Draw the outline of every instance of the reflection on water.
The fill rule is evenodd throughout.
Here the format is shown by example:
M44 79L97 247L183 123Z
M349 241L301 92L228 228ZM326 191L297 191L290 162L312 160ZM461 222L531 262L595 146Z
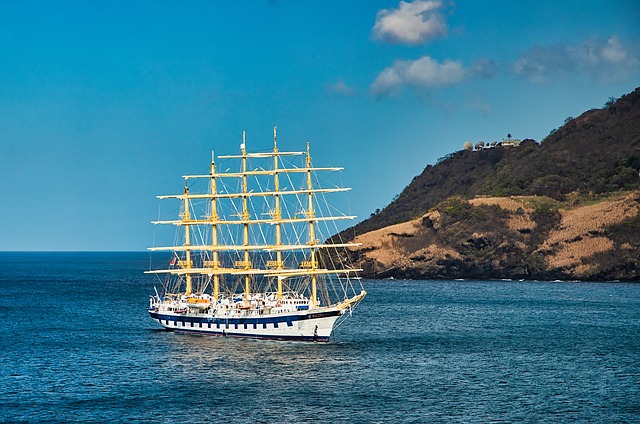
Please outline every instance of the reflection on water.
M318 379L327 368L341 364L354 363L358 359L349 355L350 347L339 343L328 344L303 342L290 342L243 339L169 333L163 337L164 349L167 359L167 365L170 369L183 368L196 375L205 375L218 381L228 380L249 382L254 381L271 382L277 384L284 384L297 381Z

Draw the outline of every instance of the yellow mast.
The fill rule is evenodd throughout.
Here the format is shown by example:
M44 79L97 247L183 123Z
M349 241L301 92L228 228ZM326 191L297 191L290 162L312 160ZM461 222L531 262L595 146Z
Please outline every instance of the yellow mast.
M242 175L243 192L243 219L245 222L243 225L243 245L245 246L244 253L244 269L249 271L250 267L249 250L245 247L249 245L249 224L246 222L250 219L248 208L248 198L246 195L248 191L247 180L247 164L246 141L246 136L243 130L243 141L241 146L242 154L242 169L243 177ZM249 274L245 274L245 300L249 302L250 286L250 278Z
M189 248L190 244L190 226L185 224L185 233L186 259L183 267L187 269L191 269L191 252ZM188 195L189 191L187 186L185 186L184 191L185 196L184 200L184 204L183 221L188 222L190 218ZM192 281L191 274L187 272L186 277L186 295L189 296L192 294Z
M314 223L313 219L315 215L313 204L313 193L311 169L311 161L309 144L307 141L306 146L306 160L307 176L308 202L307 218L309 219L309 240L308 244L312 246L316 243ZM317 308L317 276L315 272L312 272L312 285L311 304L312 308ZM316 256L316 249L312 247L311 250L311 256L310 260L311 270L314 271L317 269Z
M279 182L279 176L278 172L279 164L277 142L277 127L274 127L274 171L274 182L275 202L275 211L274 215L276 234L276 246L282 246L281 237L281 219L282 219L280 207ZM282 270L283 266L282 257L282 251L278 249L276 253L277 270ZM282 278L277 278L277 299L282 299L283 292L282 287Z
M154 274L166 273L185 277L187 297L194 293L192 275L208 275L213 278L213 297L218 301L220 294L220 284L225 275L244 277L244 294L247 301L251 293L252 275L277 278L277 299L283 298L283 280L291 277L311 276L310 306L316 309L319 305L317 281L319 275L342 275L363 271L355 268L329 269L320 268L318 249L356 247L360 243L322 243L317 240L315 224L321 221L353 219L353 216L338 216L316 217L314 201L315 194L346 191L350 188L314 188L312 172L317 171L335 171L343 168L312 168L309 142L304 152L280 152L277 145L277 127L274 127L274 146L272 152L256 153L247 153L245 131L243 135L240 155L218 157L242 159L242 172L217 173L213 151L209 175L185 175L185 180L196 178L210 178L211 194L190 194L186 182L183 195L156 196L161 199L173 198L182 200L184 210L178 220L164 221L154 221L153 224L171 224L185 227L185 242L183 246L152 247L150 251L185 251L185 260L179 260L179 269L173 268L146 272ZM274 196L274 212L268 219L251 218L249 198L256 196ZM273 224L276 231L275 244L249 244L249 225ZM243 205L240 219L226 219L218 214L217 199L242 198ZM309 233L307 243L283 241L282 224L308 224ZM283 200L288 196L303 197L306 193L308 201L304 219L284 212L287 216L283 218ZM243 243L219 245L220 227L243 225ZM191 225L210 225L212 229L212 240L210 245L191 245ZM285 269L282 251L300 250L310 250L309 261L303 261L297 269ZM282 174L305 173L307 187L282 191L279 182ZM248 176L274 175L274 191L249 191ZM204 219L191 219L190 208L191 199L208 199L211 203L211 216ZM276 253L276 261L269 261L264 268L252 268L250 251L259 250ZM241 178L242 190L234 193L218 193L216 185L219 178ZM244 251L243 260L237 260L232 268L220 264L220 254L224 251ZM249 160L254 159L273 158L273 170L248 170ZM279 158L283 156L292 156L305 155L305 167L282 167ZM193 267L191 256L196 251L210 251L212 260L203 262L201 267ZM364 290L360 295L343 303L349 305L360 300L365 294Z
M217 247L218 245L217 222L219 219L217 212L217 198L212 195L211 204L211 217L210 217L212 224L212 246ZM211 193L216 195L217 191L216 185L215 156L212 150L211 173ZM219 287L220 277L218 273L214 273L214 289L213 296L215 300L219 300ZM218 270L219 266L218 250L216 248L213 252L213 266L214 270Z

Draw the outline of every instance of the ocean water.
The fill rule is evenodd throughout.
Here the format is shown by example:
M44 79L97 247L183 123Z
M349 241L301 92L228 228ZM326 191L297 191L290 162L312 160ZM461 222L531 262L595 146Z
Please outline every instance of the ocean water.
M335 340L329 344L259 341L178 334L164 331L148 318L146 308L156 280L142 272L150 266L148 253L0 253L3 269L0 278L0 360L0 422L226 422L230 423L337 422L372 423L421 422L640 422L640 284L626 283L471 281L366 281L367 298L335 333Z

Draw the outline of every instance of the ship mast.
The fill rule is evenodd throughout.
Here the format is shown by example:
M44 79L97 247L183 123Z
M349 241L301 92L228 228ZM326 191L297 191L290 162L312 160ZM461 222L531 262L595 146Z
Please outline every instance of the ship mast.
M187 270L191 268L191 260L190 237L190 226L185 224L185 246L186 250L185 255L185 261L181 264L182 268L186 268ZM184 203L183 222L186 223L190 221L189 202L189 189L185 184L184 193ZM186 277L186 295L189 296L192 294L192 279L191 274L187 272Z
M241 147L242 153L242 184L243 188L242 192L243 206L243 245L245 246L244 253L244 261L243 266L245 270L249 270L251 267L249 256L249 250L246 248L249 244L249 224L248 222L250 218L248 208L248 199L247 194L248 190L247 181L247 164L246 141L246 136L243 130L243 138ZM250 286L250 276L247 272L245 275L245 300L249 302Z
M276 247L280 247L282 245L281 238L281 224L282 216L280 208L279 179L278 169L279 167L279 162L277 142L277 127L274 127L274 147L273 151L274 165L274 190L275 206L274 215L276 234ZM282 270L283 266L282 257L282 250L278 249L276 252L276 270ZM277 299L282 299L283 292L282 287L282 277L277 277Z
M211 264L214 270L218 270L219 266L218 250L214 248L218 246L217 222L219 219L217 212L217 198L212 195L211 204L211 216L212 246L214 247L213 254L213 263ZM213 150L212 152L212 157L210 173L211 173L211 193L216 195L217 191L216 183L215 158ZM218 273L214 273L214 289L213 296L216 301L219 299L219 288L220 276Z
M309 219L308 226L309 224L309 239L308 243L311 247L316 244L315 235L314 219L315 215L313 204L313 193L311 169L311 161L309 144L307 141L306 146L306 160L307 176L308 202L307 218ZM311 249L310 266L312 273L312 287L311 302L312 308L317 308L317 276L314 271L317 269L316 256L316 249L313 247Z

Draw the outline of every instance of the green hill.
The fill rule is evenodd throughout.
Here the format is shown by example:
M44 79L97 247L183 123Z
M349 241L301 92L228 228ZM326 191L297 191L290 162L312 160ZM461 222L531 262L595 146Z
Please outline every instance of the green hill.
M392 203L366 220L340 234L341 239L354 239L363 245L351 251L355 263L364 269L364 277L429 278L503 278L633 280L640 278L640 88L618 99L607 102L603 109L587 111L578 117L569 119L540 143L527 139L518 147L499 146L488 149L458 151L444 158L435 165L430 165L406 187Z
M442 159L435 165L428 165L420 175L416 176L393 202L376 214L358 224L344 234L359 234L413 219L422 215L447 198L454 196L470 199L480 195L499 196L540 195L563 201L569 193L576 193L585 198L596 197L604 193L640 188L640 87L632 92L615 101L608 102L603 109L592 109L573 119L568 119L566 123L539 143L532 140L524 140L520 147L499 147L475 151L458 151Z

